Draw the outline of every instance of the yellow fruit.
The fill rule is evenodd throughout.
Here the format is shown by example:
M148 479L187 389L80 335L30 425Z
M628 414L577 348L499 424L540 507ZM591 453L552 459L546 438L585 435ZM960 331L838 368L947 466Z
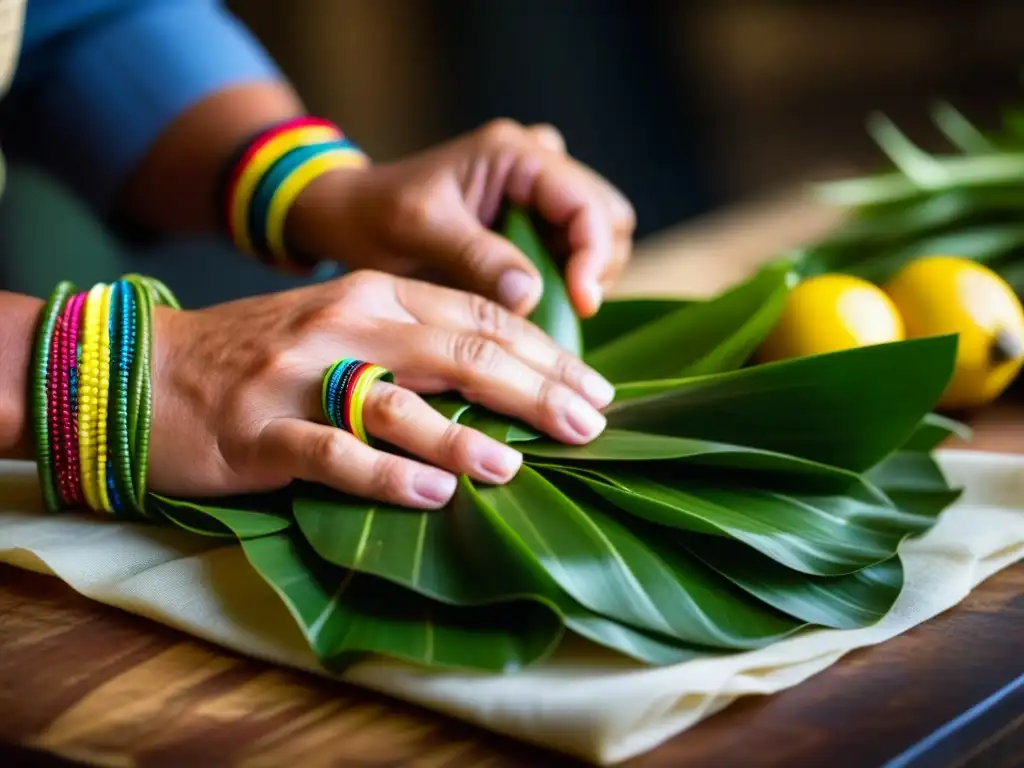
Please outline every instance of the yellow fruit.
M959 333L955 373L940 402L941 407L966 408L985 404L997 398L1011 383L1024 362L1024 308L1010 286L992 270L972 260L950 256L930 256L914 260L901 269L884 287L903 316L908 338Z
M804 280L792 289L777 323L761 345L757 356L760 361L767 362L831 352L880 343L899 341L904 338L903 322L896 308L883 291L871 283L856 277L836 274L824 274Z

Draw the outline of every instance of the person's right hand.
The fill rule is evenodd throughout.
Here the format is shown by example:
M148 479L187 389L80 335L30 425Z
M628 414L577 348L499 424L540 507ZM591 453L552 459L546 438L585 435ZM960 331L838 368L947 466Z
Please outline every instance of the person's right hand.
M149 484L155 492L191 497L239 494L282 488L294 479L318 482L355 495L411 507L438 508L451 499L459 473L493 484L508 482L519 469L520 453L474 430L450 422L415 393L459 392L469 401L522 420L559 441L586 444L602 432L606 421L599 411L614 398L611 385L527 321L478 296L382 273L358 272L329 283L227 303L198 311L158 310L155 316L153 422L150 444ZM376 363L393 371L395 384L376 382L365 402L364 421L368 434L420 460L405 458L362 443L351 434L328 425L319 404L323 373L335 361L346 356Z

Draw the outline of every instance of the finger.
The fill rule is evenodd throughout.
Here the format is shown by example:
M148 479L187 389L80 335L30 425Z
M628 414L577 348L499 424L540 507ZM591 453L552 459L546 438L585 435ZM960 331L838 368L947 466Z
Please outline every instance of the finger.
M566 154L566 149L565 141L560 131L552 125L545 123L540 123L532 126L528 129L537 143L546 149L559 154Z
M285 467L293 477L322 484L348 494L401 506L430 509L442 508L454 494L457 480L453 474L409 459L380 451L363 443L346 431L300 419L283 418L272 421L261 433L258 446L267 465Z
M506 310L498 304L480 296L439 286L428 285L408 280L396 284L396 297L404 309L420 323L458 333L474 334L497 343L507 351L545 376L562 382L584 396L594 407L603 408L614 398L614 387L603 377L574 355L569 353L531 322Z
M480 481L497 484L508 482L517 473L522 462L522 455L517 451L477 431L457 424L444 417L412 391L385 382L377 382L371 389L364 404L363 421L369 434L419 457L429 463L457 474L466 474Z
M428 261L440 266L457 287L486 297L519 314L526 314L535 306L542 292L542 282L536 268L525 254L506 238L486 228L465 208L460 207L452 212L444 227L436 227L426 236L421 244Z
M600 412L581 395L560 381L542 374L512 355L500 345L479 335L452 333L439 328L420 326L410 330L409 358L403 362L402 370L413 377L441 373L450 383L450 388L458 391L471 402L478 403L494 411L520 419L558 440L573 444L586 443L598 436L604 429L606 422Z
M508 194L513 201L532 207L545 219L560 230L569 247L566 277L567 290L577 313L584 317L594 315L603 300L599 282L606 267L612 260L612 224L610 210L604 199L604 192L571 160L547 152L547 157L538 159L534 148L532 156L527 156L515 165L515 170L508 183ZM532 150L523 150L528 155Z

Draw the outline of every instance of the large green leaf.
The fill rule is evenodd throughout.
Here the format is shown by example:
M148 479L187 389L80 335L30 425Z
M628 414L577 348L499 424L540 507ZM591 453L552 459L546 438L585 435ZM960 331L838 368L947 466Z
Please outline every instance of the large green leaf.
M369 505L356 499L310 488L294 502L295 517L302 532L319 556L330 563L381 578L447 604L462 605L500 604L515 601L519 620L550 627L550 617L554 615L569 628L595 642L647 663L674 663L709 652L620 625L583 608L549 580L540 577L525 564L518 561L486 520L481 518L480 499L469 480L462 477L454 502L441 512L425 512L378 504Z
M507 210L500 232L529 257L540 273L543 285L543 295L529 318L560 345L574 355L581 356L583 351L580 323L567 294L565 286L556 264L545 247L528 213L517 207L511 207Z
M722 374L686 379L629 384L619 387L619 399L607 409L608 426L612 428L717 441L780 452L855 471L868 469L905 442L940 397L950 377L956 353L955 335L877 345L757 366Z
M328 668L336 671L365 653L375 653L429 667L468 669L509 673L546 657L558 642L561 625L556 614L538 615L529 603L511 603L498 606L456 607L439 603L380 579L330 566L312 553L301 539L282 534L242 540L243 549L251 565L280 596L315 652Z
M689 304L620 336L585 356L588 364L614 383L713 373L733 369L744 363L771 328L780 313L791 285L795 277L788 263L779 262L771 264L740 285L711 300Z
M769 605L808 623L839 629L856 629L875 623L889 611L902 590L903 572L899 558L895 556L862 570L850 574L827 578L809 575L789 569L759 552L729 540L704 538L692 541L689 551L735 584Z
M690 537L689 550L736 584L776 608L808 622L843 629L856 628L880 619L891 607L902 587L903 575L899 560L895 557L852 574L826 578L806 575L787 568L761 553L738 542L716 537ZM892 532L905 536L923 533L933 524L936 516L957 498L959 492L950 488L937 465L927 452L904 450L890 456L869 474L882 486L904 513L890 520L897 525ZM951 429L955 425L928 419L924 430L933 433L939 424Z
M659 319L673 312L695 303L693 300L666 298L652 299L613 299L605 302L597 314L581 321L584 349L590 352L596 351L604 345L651 322Z
M903 535L900 518L905 517L899 510L850 496L821 496L785 493L764 488L722 483L716 485L688 475L654 473L643 468L635 471L609 470L584 474L567 472L620 509L654 523L699 533L732 538L790 568L804 573L829 576L850 573L892 557Z
M855 487L864 485L862 478L854 472L803 458L760 449L701 440L615 429L608 429L589 444L572 446L549 440L540 440L517 445L535 466L548 460L569 466L581 467L596 462L638 463L671 462L674 468L684 465L723 468L747 472L799 477L809 488L851 491Z
M748 599L678 549L660 549L657 541L641 541L595 501L570 499L531 468L525 466L508 485L479 489L484 511L492 514L493 523L520 552L534 561L576 602L594 612L636 628L699 645L726 648L755 648L793 632L801 625Z

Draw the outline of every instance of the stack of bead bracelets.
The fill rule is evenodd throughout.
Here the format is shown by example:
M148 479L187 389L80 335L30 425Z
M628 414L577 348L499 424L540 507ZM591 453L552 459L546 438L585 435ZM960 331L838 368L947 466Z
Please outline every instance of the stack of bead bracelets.
M149 435L152 411L151 380L152 321L154 305L179 306L162 282L136 275L127 275L112 284L98 284L88 291L80 292L69 282L59 284L45 307L36 340L33 363L31 389L38 472L47 509L51 511L86 506L95 511L137 519L146 518L145 501Z
M285 224L290 208L303 190L318 177L336 169L365 167L369 160L335 125L326 120L313 117L298 117L273 126L262 131L243 145L227 168L220 194L219 205L227 234L240 250L284 271L306 273L317 263L302 254L290 252L285 241Z

